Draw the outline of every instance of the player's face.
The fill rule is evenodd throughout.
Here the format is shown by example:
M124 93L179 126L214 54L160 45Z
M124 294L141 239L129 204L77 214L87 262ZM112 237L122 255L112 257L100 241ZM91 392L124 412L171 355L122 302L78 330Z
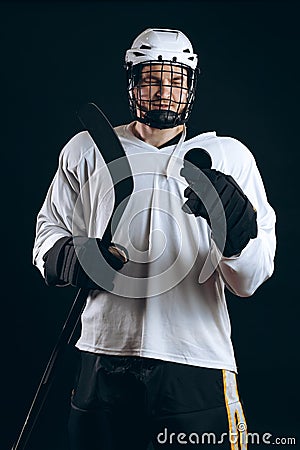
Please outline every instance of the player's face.
M159 109L160 110L171 110L178 113L181 113L186 105L188 93L188 78L186 69L176 65L160 64L151 64L143 67L139 83L135 89L135 96L141 111L139 112Z

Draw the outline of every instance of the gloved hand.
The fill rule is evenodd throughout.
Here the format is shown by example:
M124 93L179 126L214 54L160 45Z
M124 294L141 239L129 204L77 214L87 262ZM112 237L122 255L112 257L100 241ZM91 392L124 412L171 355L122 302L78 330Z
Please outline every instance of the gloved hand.
M45 280L48 286L70 285L86 289L109 290L111 291L114 287L113 282L115 272L121 269L127 260L127 256L123 250L119 249L112 244L108 245L103 243L100 238L92 238L77 236L73 237L64 237L58 240L54 245L44 256Z
M205 218L210 226L212 226L212 237L224 256L229 257L240 254L251 238L257 237L257 223L256 219L257 215L256 211L243 191L231 176L210 168L206 168L200 169L189 163L185 163L179 174L185 178L189 185L185 190L184 194L188 199L185 203L182 208L184 212ZM226 222L226 230L224 230L224 222L220 218L220 206L222 206L224 211ZM220 202L216 201L216 192L220 200ZM212 185L216 191L214 192Z

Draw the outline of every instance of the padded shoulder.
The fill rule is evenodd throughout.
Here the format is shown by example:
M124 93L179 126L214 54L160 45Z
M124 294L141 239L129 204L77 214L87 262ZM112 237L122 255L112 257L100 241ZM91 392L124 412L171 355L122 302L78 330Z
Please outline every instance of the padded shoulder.
M59 157L61 162L63 166L67 166L70 169L78 165L80 161L85 154L96 146L88 131L82 131L72 137L62 149Z

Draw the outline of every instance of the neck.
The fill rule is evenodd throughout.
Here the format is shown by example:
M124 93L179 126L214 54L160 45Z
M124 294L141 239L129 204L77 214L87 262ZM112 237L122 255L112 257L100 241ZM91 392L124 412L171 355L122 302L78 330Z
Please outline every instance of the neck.
M137 121L132 123L132 131L135 136L141 140L149 144L158 148L170 140L183 131L185 125L180 125L176 127L168 129L162 129L153 128L147 125Z

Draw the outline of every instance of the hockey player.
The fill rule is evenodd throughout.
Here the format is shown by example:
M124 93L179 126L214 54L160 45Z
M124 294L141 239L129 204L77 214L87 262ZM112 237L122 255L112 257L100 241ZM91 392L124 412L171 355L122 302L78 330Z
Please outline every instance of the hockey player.
M219 444L220 448L246 449L246 423L237 387L237 369L230 333L230 325L225 296L225 287L239 297L251 296L262 283L273 274L275 248L275 214L268 202L262 180L252 154L243 144L234 138L219 136L214 132L192 134L187 124L194 102L198 68L198 59L188 38L179 30L147 29L136 38L126 54L125 64L128 77L128 95L133 122L115 128L132 167L135 188L112 240L126 250L113 255L100 239L112 212L113 192L109 176L103 160L88 132L84 131L74 136L62 150L57 171L37 219L37 229L34 250L34 261L49 285L71 285L90 289L82 320L81 335L76 345L81 354L81 365L72 397L69 424L71 450L114 449L146 449L151 441L154 448L194 448L195 444ZM91 275L78 256L74 243L88 256L89 242L96 242L104 257L115 270L114 277L104 285L101 276Z

